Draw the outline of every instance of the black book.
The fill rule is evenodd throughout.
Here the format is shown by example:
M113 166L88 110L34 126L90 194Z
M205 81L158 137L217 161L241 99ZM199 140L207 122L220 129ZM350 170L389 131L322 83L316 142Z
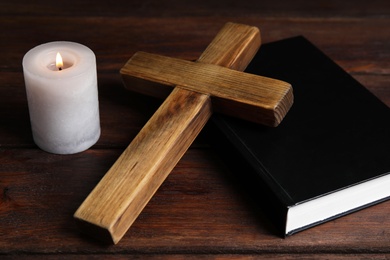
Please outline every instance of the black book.
M306 39L300 36L263 45L245 72L283 80L292 84L294 92L294 104L282 123L276 129L221 115L213 115L207 126L211 143L217 148L222 157L231 168L234 176L241 180L246 180L255 198L276 223L284 235L289 235L324 222L386 200L390 197L390 109L353 78Z

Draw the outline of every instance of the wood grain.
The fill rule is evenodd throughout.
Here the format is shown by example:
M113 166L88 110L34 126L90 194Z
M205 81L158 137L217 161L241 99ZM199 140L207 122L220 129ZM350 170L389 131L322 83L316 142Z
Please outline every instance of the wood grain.
M107 173L75 213L74 217L79 221L81 228L96 238L107 241L111 241L116 244L124 235L171 171L197 136L212 114L210 94L205 92L192 91L185 82L175 80L176 87L149 121ZM254 55L260 43L258 30L254 30L250 26L227 23L205 51L213 49L204 55L202 59L207 60L209 55L213 55L214 62L227 63L230 67L245 68L250 60L245 50ZM282 84L283 94L276 97L277 101L272 105L271 110L276 110L276 107L283 107L278 111L278 117L283 108L291 106L292 99L285 99L286 93L291 93L290 84L276 82L276 84L268 84L266 93ZM154 68L162 75L168 74L162 68L171 67L175 70L179 70L179 79L183 63L174 59L166 59L174 61L169 64L163 64ZM208 75L205 68L206 64L193 63L200 66L201 70L194 74L198 77L204 73L206 79L216 74L221 74L220 81L223 76L222 66L213 66L214 71ZM224 56L215 60L214 56L218 51L226 51L226 46L231 44L239 49L230 48L231 52L226 53L220 52L218 56ZM153 68L152 60L140 58L143 62L137 66ZM125 70L121 70L122 76L133 72L128 63ZM261 78L259 86L265 88L264 81L274 83L274 80ZM237 78L245 82L245 73L233 75L233 79ZM225 84L216 80L211 85ZM195 81L196 78L187 77L189 81ZM189 74L192 69L188 69L184 74ZM153 74L153 69L145 74ZM258 95L265 91L256 91ZM252 75L249 82L254 80ZM175 79L178 77L168 75ZM235 42L230 42L232 37ZM273 119L274 125L277 120Z
M305 36L388 105L390 105L390 29L390 14L389 1L347 1L331 0L307 1L271 1L267 0L229 1L212 0L204 1L153 1L137 0L99 1L82 0L73 2L39 0L35 1L0 1L0 8L0 161L0 259L127 259L131 258L156 259L384 259L390 258L390 226L389 201L335 220L285 239L276 236L273 228L256 201L241 188L237 179L229 178L229 170L200 135L185 154L145 208L124 238L115 246L103 245L81 235L71 215L161 104L160 100L124 90L118 70L139 50L187 60L196 60L222 26L229 21L253 25L262 29L262 42L266 43L299 35ZM97 59L102 135L98 143L91 149L81 154L61 156L46 153L35 147L31 135L21 64L22 57L30 49L38 44L55 40L70 40L85 44L95 52Z
M191 144L212 114L211 104L209 96L196 93L178 88L172 92L123 153L75 213L75 218L81 221L84 228L94 236L99 239L118 243L125 233L141 212L148 202Z
M141 52L137 52L126 64L121 70L121 74L128 89L145 93L159 93L160 85L167 85L173 87L177 85L184 89L195 92L209 95L212 100L214 111L226 114L269 126L278 126L293 104L293 90L289 83L278 80L260 76L241 72L216 65L202 62L193 62L152 54ZM156 85L150 85L143 83L139 84L140 80L151 81L160 84ZM163 87L163 93L167 89ZM243 54L248 55L244 51Z

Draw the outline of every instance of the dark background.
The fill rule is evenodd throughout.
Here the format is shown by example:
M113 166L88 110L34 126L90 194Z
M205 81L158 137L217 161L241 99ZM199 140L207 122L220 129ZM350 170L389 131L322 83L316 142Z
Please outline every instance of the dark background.
M104 245L80 234L72 218L73 213L157 108L162 101L125 91L119 76L119 70L132 55L140 50L194 61L227 21L259 26L264 43L301 35L305 36L390 107L390 1L215 1L127 1L6 1L2 0L0 6L0 258L11 259L22 257L33 259L42 257L63 258L125 258L129 257L173 259L190 258L254 258L309 259L314 257L322 259L355 258L387 258L390 253L390 232L389 201L283 239L277 235L272 224L239 186L228 176L229 170L203 137L198 138L185 155L124 237L116 246ZM86 152L66 156L49 154L37 148L32 141L21 62L24 54L36 45L57 40L75 41L88 46L95 52L97 59L102 136L96 145Z

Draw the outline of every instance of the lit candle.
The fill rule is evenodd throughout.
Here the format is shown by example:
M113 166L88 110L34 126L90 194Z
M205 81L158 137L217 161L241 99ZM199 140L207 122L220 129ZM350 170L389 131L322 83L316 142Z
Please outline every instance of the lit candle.
M96 60L94 53L86 46L71 42L52 42L37 46L26 53L23 59L23 67L31 125L34 141L40 148L48 152L59 154L72 154L86 150L96 143L100 136L100 125L97 83Z

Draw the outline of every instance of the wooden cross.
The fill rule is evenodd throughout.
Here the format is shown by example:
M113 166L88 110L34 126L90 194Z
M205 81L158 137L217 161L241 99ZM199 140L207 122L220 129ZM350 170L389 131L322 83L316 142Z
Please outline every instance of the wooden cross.
M142 93L158 97L168 97L86 199L75 213L74 216L86 231L100 239L108 240L116 244L123 236L159 187L197 136L214 111L227 114L270 126L277 126L287 113L293 102L292 86L285 82L242 72L250 62L260 46L260 33L258 28L240 24L227 23L221 30L196 62L187 61L140 52L136 53L121 70L122 77L127 88ZM159 84L145 84L151 82Z

